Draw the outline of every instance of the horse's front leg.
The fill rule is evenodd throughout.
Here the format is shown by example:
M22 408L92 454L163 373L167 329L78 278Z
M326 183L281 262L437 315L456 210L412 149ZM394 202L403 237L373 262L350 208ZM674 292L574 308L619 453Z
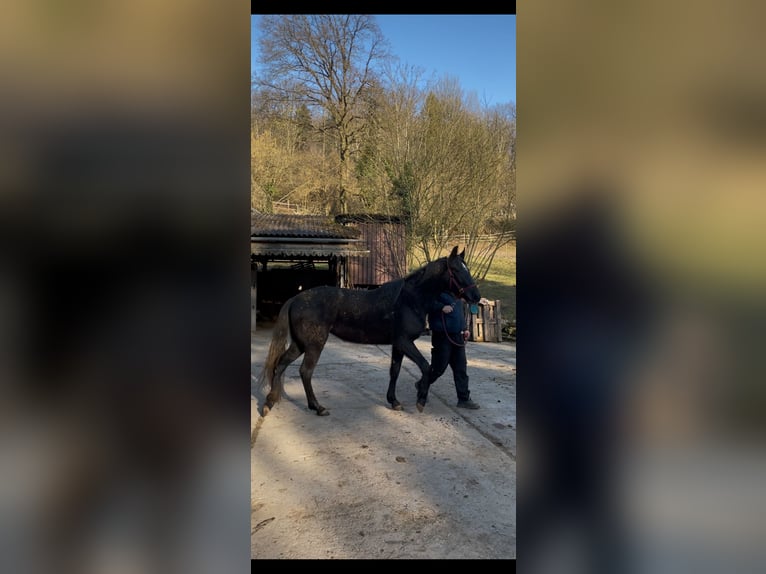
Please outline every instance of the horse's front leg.
M404 354L397 346L393 346L390 370L390 380L387 395L387 399L393 410L402 410L402 406L396 398L395 392L397 380L399 375Z
M417 401L416 406L419 412L422 412L427 401L429 385L429 363L419 351L413 341L408 340L400 343L401 349L406 357L413 361L421 369L421 377L416 384L417 388Z

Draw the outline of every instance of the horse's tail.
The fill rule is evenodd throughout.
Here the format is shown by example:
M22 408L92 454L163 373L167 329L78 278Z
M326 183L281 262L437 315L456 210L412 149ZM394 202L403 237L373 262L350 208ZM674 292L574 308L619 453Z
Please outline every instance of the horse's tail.
M282 385L281 377L275 382L274 377L275 371L279 361L286 351L287 347L287 340L290 333L289 316L289 310L294 298L290 298L282 307L273 331L272 337L264 366L258 378L258 385L260 389L268 384L270 390L276 390L274 400L277 401L281 398Z

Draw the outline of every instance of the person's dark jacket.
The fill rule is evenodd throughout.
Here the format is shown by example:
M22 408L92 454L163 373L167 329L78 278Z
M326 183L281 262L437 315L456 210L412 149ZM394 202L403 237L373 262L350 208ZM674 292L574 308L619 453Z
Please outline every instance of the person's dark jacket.
M428 307L429 315L428 313L429 326L432 331L445 332L445 326L447 333L462 333L466 328L462 301L448 292L442 292L434 302ZM442 309L446 305L451 305L453 309L452 313L443 313Z

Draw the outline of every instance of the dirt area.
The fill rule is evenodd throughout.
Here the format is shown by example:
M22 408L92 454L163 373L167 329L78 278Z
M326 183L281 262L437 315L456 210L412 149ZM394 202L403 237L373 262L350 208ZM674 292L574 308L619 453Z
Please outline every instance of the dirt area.
M314 372L313 387L320 402L332 415L321 418L308 409L298 371L300 358L285 373L285 396L264 419L260 415L264 393L253 389L251 455L251 558L256 559L290 558L299 559L379 558L384 559L514 559L516 555L516 346L510 343L467 343L471 398L482 406L476 411L456 409L456 395L450 369L432 386L425 412L415 410L417 367L405 358L397 389L404 411L393 411L385 401L391 347L345 343L331 336ZM272 331L259 328L251 338L251 357L253 380L261 369ZM430 338L422 336L415 344L430 360Z

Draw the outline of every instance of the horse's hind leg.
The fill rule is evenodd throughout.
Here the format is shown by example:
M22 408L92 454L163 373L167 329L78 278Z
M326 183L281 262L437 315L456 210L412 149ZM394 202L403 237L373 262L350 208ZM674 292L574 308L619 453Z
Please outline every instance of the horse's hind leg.
M304 358L300 368L300 373L308 403L308 408L315 411L320 416L330 415L329 411L320 405L317 400L313 390L311 380L313 372L318 361L322 348L317 349L306 349Z
M264 417L273 407L275 403L279 401L281 395L283 384L283 374L289 364L296 360L300 356L302 352L293 341L289 347L280 358L275 370L270 391L266 397L266 402L263 408Z
M401 350L394 346L392 349L392 356L390 370L390 380L387 395L387 399L393 410L402 410L402 406L396 398L395 392L397 380L399 375L404 354Z

